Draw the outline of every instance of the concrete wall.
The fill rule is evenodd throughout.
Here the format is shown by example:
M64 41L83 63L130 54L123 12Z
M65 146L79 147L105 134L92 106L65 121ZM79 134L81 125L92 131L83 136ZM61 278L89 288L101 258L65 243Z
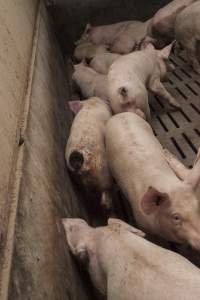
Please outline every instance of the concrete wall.
M60 221L62 217L87 217L81 204L77 198L66 170L64 155L66 141L72 119L71 115L67 109L66 99L69 99L66 69L50 22L43 4L38 7L37 1L18 1L0 1L1 44L0 51L0 69L1 75L0 92L0 136L2 144L0 149L1 159L0 178L1 192L0 205L2 216L1 220L0 251L0 300L8 300L42 300L46 299L51 300L82 300L95 299L90 285L77 267L68 250L63 228ZM11 183L8 188L9 175ZM12 159L14 153L15 159Z
M108 24L125 20L137 19L141 20L145 20L149 18L161 7L170 2L170 0L83 0L55 0L46 2L53 2L54 4L50 10L53 16L56 25L58 38L64 53L64 54L69 53L72 49L74 41L78 39L85 26L89 22L95 25Z
M2 266L3 255L7 231L8 221L11 208L11 203L13 199L14 173L17 157L17 150L19 142L19 132L18 127L19 117L21 110L27 83L27 75L32 48L33 34L37 8L38 0L29 1L25 0L20 0L6 1L0 0L0 72L1 76L0 85L0 139L1 143L0 152L0 235L0 266ZM0 267L0 272L1 274L2 267ZM1 275L0 277L0 285L1 283Z

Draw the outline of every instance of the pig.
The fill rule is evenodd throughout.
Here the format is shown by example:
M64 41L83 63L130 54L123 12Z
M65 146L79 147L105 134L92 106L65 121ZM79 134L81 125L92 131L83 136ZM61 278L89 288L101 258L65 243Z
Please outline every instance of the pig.
M65 156L68 169L76 176L80 179L88 194L92 191L98 192L101 196L101 203L108 211L111 207L112 179L108 167L105 150L104 136L105 126L111 115L110 107L106 102L99 98L94 97L84 101L73 101L69 102L69 107L76 115L72 125L66 147Z
M77 43L80 44L85 41L95 43L93 44L99 45L104 44L109 46L111 52L121 54L127 54L135 50L146 35L148 26L149 26L150 20L145 22L137 21L130 21L122 22L114 24L95 27L93 27L89 24L87 25L85 30L81 38Z
M147 29L147 35L142 44L144 49L144 47L149 43L153 43L156 47L160 49L171 43L175 38L175 30L174 32L176 18L179 13L186 7L196 1L194 0L174 0L159 10L157 12L153 17L150 22Z
M114 113L118 113L128 111L132 111L144 118L150 121L150 110L148 100L148 94L147 89L159 96L161 96L169 102L173 106L179 108L180 106L176 100L165 88L161 82L166 75L168 69L171 65L167 66L166 62L171 50L172 44L161 50L155 50L154 45L149 45L143 50L134 52L123 56L116 60L111 66L108 73L108 87L110 104Z
M84 62L81 63L74 66L75 70L72 77L73 80L80 89L82 94L85 98L93 97L94 96L99 97L105 100L107 100L109 96L108 95L108 87L107 76L98 73L94 70L86 65L85 64Z
M200 74L200 1L197 1L186 8L177 16L175 24L175 37L178 42L186 51L188 59L194 70L199 74Z
M99 54L95 55L93 59L91 61L89 65L89 66L97 72L102 74L107 75L110 67L114 61L120 57L121 57L121 55L112 53L105 53L103 54Z
M139 227L151 234L156 235L166 240L191 246L198 251L200 250L200 200L196 194L198 186L200 182L200 162L199 158L186 180L182 181L175 173L166 160L162 147L154 135L150 125L144 120L135 114L129 112L125 112L114 116L108 122L106 128L106 152L111 172L119 186L131 205L134 216Z
M123 32L119 34L118 38L115 41L111 48L111 52L122 54L127 54L140 48L141 41L144 39L147 33L147 29L151 20L149 20L145 22L140 22L136 21L129 24L128 24Z
M91 42L94 44L98 45L103 44L108 45L112 45L119 34L119 33L123 32L125 27L132 22L130 21L124 21L126 22L121 22L109 25L98 26L96 27L91 26L91 24L87 24L85 30L82 35L80 39L76 43L76 44L80 44L84 42Z
M95 55L99 54L103 54L108 52L108 46L104 45L95 45L90 42L86 42L82 43L75 48L74 55L73 55L75 59L79 62L80 62L85 59L87 62L87 60L91 60Z
M66 236L70 251L76 258L88 271L95 287L104 295L106 295L108 300L169 300L173 299L186 300L196 300L200 299L200 270L194 265L181 255L160 247L146 240L143 232L118 219L109 219L107 226L95 228L90 227L84 220L67 218L62 220Z

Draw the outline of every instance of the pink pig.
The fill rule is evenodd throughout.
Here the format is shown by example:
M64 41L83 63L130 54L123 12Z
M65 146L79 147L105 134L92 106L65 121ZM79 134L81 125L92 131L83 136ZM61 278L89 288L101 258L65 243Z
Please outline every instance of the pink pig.
M162 48L168 44L170 44L175 38L175 23L177 15L186 7L196 1L197 0L173 0L168 4L156 12L156 13L151 20L148 27L147 31L147 35L144 41L143 42L143 47L149 43L150 42L152 42L158 49Z
M136 219L138 225L148 232L178 243L183 244L189 244L195 249L200 251L200 200L197 195L200 184L200 152L193 168L186 173L184 171L182 177L175 174L173 165L169 164L164 152L160 144L154 135L152 130L149 124L135 114L127 112L116 115L111 118L107 124L106 131L106 145L107 157L112 175L129 201Z
M114 113L118 113L126 111L131 111L136 113L142 117L148 120L150 119L150 110L148 100L148 89L155 94L162 97L175 107L180 107L179 103L176 100L165 88L161 81L165 78L168 68L172 69L174 66L167 65L166 61L170 53L172 45L168 46L162 50L155 50L154 45L149 45L146 49L140 51L136 51L130 54L118 58L110 67L108 75L108 87L110 104Z
M108 167L105 149L104 136L105 130L105 126L111 115L110 107L106 102L99 98L94 97L84 101L73 101L69 102L70 109L77 114L76 115L71 128L69 137L67 142L65 155L68 168L76 177L79 177L87 192L95 191L101 194L101 202L105 207L110 208L111 202L111 197L112 179Z
M186 259L180 255L160 247L144 239L144 233L133 227L118 219L109 219L106 227L92 228L83 219L62 219L69 248L73 255L87 268L94 286L109 300L176 300L196 300L200 299L200 270Z

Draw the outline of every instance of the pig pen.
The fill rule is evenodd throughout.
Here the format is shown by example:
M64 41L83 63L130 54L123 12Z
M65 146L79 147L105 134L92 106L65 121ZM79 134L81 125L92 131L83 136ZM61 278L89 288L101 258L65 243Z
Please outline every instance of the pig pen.
M106 24L131 19L145 20L153 15L158 9L170 1L120 0L90 0L80 1L58 0L45 2L37 0L31 1L22 0L10 2L1 1L0 19L1 25L0 69L2 76L1 87L0 116L1 128L1 160L0 183L1 187L0 208L0 299L38 300L43 299L62 300L81 300L100 299L99 295L94 291L86 273L82 271L70 255L65 240L64 231L60 222L61 217L83 217L94 225L98 208L88 209L83 194L72 181L66 169L64 154L65 146L72 120L72 116L67 107L67 101L72 98L70 85L71 75L66 65L66 58L72 54L74 41L79 37L87 22L97 25ZM183 51L179 56L171 55L170 60L176 65L176 70L170 74L166 83L167 88L176 96L182 107L181 111L170 111L161 98L151 97L152 124L154 131L161 143L178 157L185 165L190 167L200 145L200 76L196 75L188 65ZM122 201L122 195L118 196L116 209L120 217L133 223L126 201ZM106 220L100 215L96 223L101 224ZM192 255L191 259L198 263L196 256ZM187 249L182 249L182 254L188 254Z

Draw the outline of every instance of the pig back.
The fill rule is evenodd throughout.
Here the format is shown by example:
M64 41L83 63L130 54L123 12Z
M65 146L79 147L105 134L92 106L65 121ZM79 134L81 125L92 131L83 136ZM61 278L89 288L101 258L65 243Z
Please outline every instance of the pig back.
M131 299L144 300L160 299L167 300L172 299L195 300L199 298L200 294L200 270L183 257L173 252L158 246L146 240L127 230L121 230L116 227L111 229L109 234L107 227L102 229L105 238L98 238L97 254L98 260L108 277L107 282L107 299L112 300L133 300ZM123 284L123 289L121 288Z
M187 7L177 16L175 24L175 30L176 38L179 40L183 38L184 39L189 39L193 36L198 32L199 34L200 30L200 1L198 1L188 6L190 7Z
M174 37L174 31L175 21L178 14L179 13L186 7L194 2L196 0L174 0L164 7L159 10L154 16L150 25L148 29L148 33L150 36L160 34L162 35L165 34L171 38L173 39Z
M109 71L108 75L108 79L109 85L110 87L115 85L115 84L119 87L122 83L131 81L134 86L135 86L139 85L138 80L144 84L148 81L147 80L152 73L154 68L156 57L156 51L152 50L146 50L148 49L141 51L136 51L132 53L125 55L124 55L116 60L112 65Z
M140 217L140 223L148 222L141 211L140 202L144 194L150 186L158 186L163 185L163 181L169 182L174 181L176 184L177 179L165 160L161 146L155 137L149 124L141 118L135 114L127 112L119 114L111 118L106 127L106 146L107 156L110 168L113 175L120 187L132 206L136 219Z
M106 182L109 175L107 169L107 163L105 153L104 135L105 127L106 123L111 116L110 108L104 101L98 98L94 98L91 100L87 100L80 111L76 116L73 123L70 131L70 135L67 143L65 155L68 167L71 171L76 173L82 176L83 174L85 177L85 181L89 180L90 181L93 176L93 184L98 185L100 174L98 174L102 172L105 174L104 178ZM81 163L75 168L73 167L71 162L73 159Z
M124 21L126 22L121 22L109 25L104 25L96 27L93 27L91 31L91 39L93 43L97 44L101 44L103 43L109 45L113 44L113 43L118 36L120 34L123 32L127 25L131 23L133 21Z

